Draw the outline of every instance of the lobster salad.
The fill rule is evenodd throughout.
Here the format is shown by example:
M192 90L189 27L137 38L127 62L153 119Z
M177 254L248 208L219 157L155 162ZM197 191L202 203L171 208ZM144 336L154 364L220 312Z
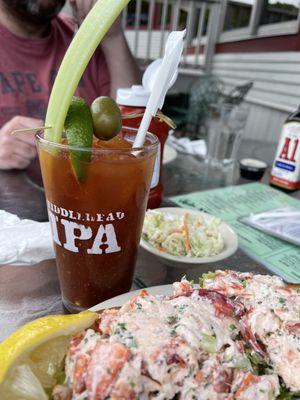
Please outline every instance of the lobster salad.
M218 270L214 273L203 274L198 286L185 279L173 284L174 290L172 296L152 296L145 289L119 309L109 309L99 314L99 318L92 327L73 336L65 360L65 379L63 384L54 387L53 399L96 400L112 399L117 400L151 399L156 400L180 399L193 400L256 400L289 399L300 394L300 288L286 284L278 277Z

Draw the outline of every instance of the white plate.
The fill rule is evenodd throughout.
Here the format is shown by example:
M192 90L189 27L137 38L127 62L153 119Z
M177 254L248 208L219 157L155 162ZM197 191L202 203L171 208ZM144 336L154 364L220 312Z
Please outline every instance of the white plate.
M128 292L110 299L100 303L89 309L92 311L99 311L107 308L120 307L128 301L137 295L142 289L139 289L134 291ZM147 288L146 289L150 295L171 295L173 292L173 285L162 285L158 286L155 286Z
M190 264L198 264L209 263L219 261L229 257L234 253L235 253L238 247L238 239L237 235L230 226L223 222L219 225L219 229L224 241L224 248L221 253L217 255L208 257L198 257L176 256L167 253L161 252L156 249L150 244L142 238L140 242L141 247L153 254L161 258L170 265L170 261L172 261L171 265L174 266L179 263ZM169 214L180 215L187 213L197 216L201 216L205 219L211 219L213 216L209 214L195 210L173 207L169 207L167 208L160 208L156 209L157 211Z
M167 163L171 162L177 158L177 151L173 148L166 144L164 147L163 160L163 164L167 164Z

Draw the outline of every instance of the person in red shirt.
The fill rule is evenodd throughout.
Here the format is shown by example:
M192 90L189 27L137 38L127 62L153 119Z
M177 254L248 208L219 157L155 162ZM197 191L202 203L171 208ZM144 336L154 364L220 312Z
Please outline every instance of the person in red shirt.
M70 0L76 19L59 13L66 0L0 0L0 169L25 169L37 155L33 133L11 135L12 130L42 126L52 85L63 57L74 35L78 24L82 21L96 0ZM84 97L89 104L98 96L107 95L114 97L118 87L128 87L139 81L139 71L136 63L130 51L120 24L119 19L105 37L96 51L84 74L76 91L76 95Z

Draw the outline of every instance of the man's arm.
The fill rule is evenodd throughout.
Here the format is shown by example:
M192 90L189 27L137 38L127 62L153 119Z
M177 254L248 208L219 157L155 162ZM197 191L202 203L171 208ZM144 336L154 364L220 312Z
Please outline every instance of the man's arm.
M101 48L104 54L109 72L110 76L110 93L111 97L115 98L117 89L121 87L129 87L135 84L139 84L141 81L141 73L136 61L131 52L128 45L123 31L121 25L121 18L118 18L101 42ZM69 0L72 7L75 18L77 18L79 24L80 24L94 4L96 0Z
M35 140L35 132L26 132L13 135L12 131L19 129L34 128L43 126L43 121L32 118L20 116L15 116L0 129L0 170L5 169L25 169L37 155Z
M123 87L129 87L135 84L139 84L141 80L141 73L137 64L137 63L130 50L126 40L125 35L121 27L120 19L119 18L101 42L101 47L105 57L110 75L111 84L110 89L110 93L111 97L115 98L117 89Z

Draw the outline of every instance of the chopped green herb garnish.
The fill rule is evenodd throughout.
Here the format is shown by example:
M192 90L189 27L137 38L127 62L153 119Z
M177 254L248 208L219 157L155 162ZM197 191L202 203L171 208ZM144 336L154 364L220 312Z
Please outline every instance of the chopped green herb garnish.
M126 324L124 323L118 323L117 325L114 333L118 335L119 334L120 334L124 333L127 329Z
M246 350L247 356L255 373L258 375L263 375L267 372L265 371L270 368L266 361L264 360L255 353Z
M174 328L170 331L170 335L172 336L176 336L176 328Z
M178 307L178 312L183 313L184 311L187 307L187 305L185 304L181 305Z
M176 323L178 321L178 317L174 315L170 316L168 316L166 320L168 324L172 325Z

